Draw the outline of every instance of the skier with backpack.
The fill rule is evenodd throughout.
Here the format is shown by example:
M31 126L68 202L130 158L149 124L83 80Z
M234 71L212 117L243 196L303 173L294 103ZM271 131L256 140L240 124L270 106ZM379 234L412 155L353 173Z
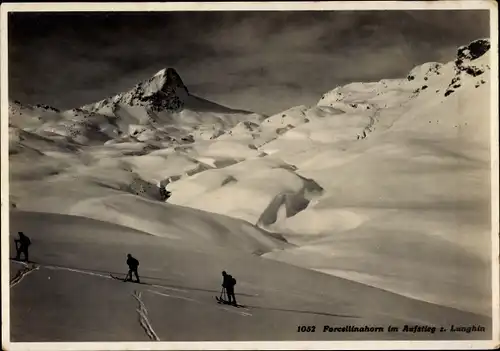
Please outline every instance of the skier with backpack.
M222 292L226 291L228 301L227 302L232 305L237 306L237 304L234 292L234 287L236 284L236 279L230 275L225 272L227 271L223 271L222 274L223 278L223 282L222 284L223 290Z
M26 262L29 262L29 257L28 248L31 244L29 237L28 237L22 232L18 232L19 236L19 239L15 239L14 241L16 246L16 260L20 260L20 256L23 252L25 259Z
M127 281L132 281L132 274L135 274L137 284L141 282L140 281L137 270L139 265L139 261L130 254L127 254L127 258L128 257L126 262L129 267L129 270L124 280Z

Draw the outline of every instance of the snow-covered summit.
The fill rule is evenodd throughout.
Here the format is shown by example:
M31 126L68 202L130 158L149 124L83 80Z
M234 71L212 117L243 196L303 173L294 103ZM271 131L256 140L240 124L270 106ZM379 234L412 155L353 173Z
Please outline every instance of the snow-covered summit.
M111 97L92 104L83 106L82 109L92 112L96 112L104 107L114 107L118 104L122 104L130 106L147 106L156 111L163 110L176 111L180 111L184 106L185 101L189 93L181 78L174 68L164 68L150 78L139 83L130 90L126 92L117 94Z
M477 87L485 82L480 77L482 74L490 70L490 57L489 52L491 44L489 39L479 39L458 48L456 59L447 63L429 62L419 65L410 70L406 79L393 79L389 80L385 79L378 82L356 82L343 86L339 86L323 95L318 104L320 106L329 106L338 107L362 101L367 101L367 97L374 94L380 96L389 91L409 89L414 89L414 94L426 89L431 85L435 88L435 92L440 92L448 96L461 86L460 80L474 81L473 84ZM451 80L445 80L451 76Z
M93 103L61 112L55 109L44 106L27 107L18 102L12 102L9 106L12 124L23 128L30 127L32 131L43 134L50 133L65 137L82 144L95 144L129 142L148 142L168 144L189 143L199 139L205 140L214 138L242 121L260 121L264 116L249 111L232 109L191 94L174 68L164 68L150 77L138 83L131 89Z

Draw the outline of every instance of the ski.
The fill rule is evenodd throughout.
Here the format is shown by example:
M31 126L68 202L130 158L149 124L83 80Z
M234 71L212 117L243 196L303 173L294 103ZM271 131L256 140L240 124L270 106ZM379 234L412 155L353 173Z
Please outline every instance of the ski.
M116 276L115 276L112 274L109 275L114 279L119 280L123 282L128 282L138 284L146 285L150 285L152 284L142 282L138 282L131 280L125 280L124 278L120 278Z
M126 280L118 277L111 274L110 275L113 279L120 280L124 282L126 282Z
M229 303L229 302L224 300L219 297L215 296L215 298L219 304L224 304L232 306L238 308L248 309L248 307L243 305L238 304L236 305L231 304L233 303Z

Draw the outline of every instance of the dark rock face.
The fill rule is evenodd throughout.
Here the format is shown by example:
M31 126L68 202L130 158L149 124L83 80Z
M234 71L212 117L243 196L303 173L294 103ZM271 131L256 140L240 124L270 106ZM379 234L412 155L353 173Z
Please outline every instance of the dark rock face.
M165 83L164 88L166 87L168 89L173 87L185 89L186 93L188 91L187 87L184 84L181 78L176 71L172 68L168 68L166 71L166 79ZM161 89L166 92L169 90L165 90L163 88Z
M462 86L461 78L463 78L465 74L474 77L478 77L490 69L489 65L475 61L477 59L486 54L490 49L491 45L489 39L478 39L465 46L458 47L457 58L455 61L455 75L444 94L445 98L446 97L453 93ZM476 82L475 87L479 87L482 83Z
M154 99L152 102L152 110L169 110L176 111L181 110L184 106L181 95L188 95L189 91L182 81L181 77L178 74L173 68L168 68L166 71L166 79L164 84L159 92L155 94ZM183 94L178 94L179 90Z
M482 56L490 49L491 45L489 40L485 39L480 39L472 42L467 46L462 46L458 48L457 59L462 61L467 60L471 61L476 59Z
M183 101L176 95L175 90L167 87L167 92L159 91L148 97L141 98L141 101L149 105L152 111L156 111L157 112L166 110L171 111L180 111L184 106Z
M181 96L187 96L189 92L178 73L172 67L159 72L148 80L139 84L131 91L131 98L127 101L129 105L148 105L154 111L180 111L185 106Z
M60 112L61 111L56 108L45 104L38 104L34 105L34 107L43 109L56 112Z
M472 42L466 46L461 46L458 50L457 54L457 58L455 61L456 68L460 71L463 71L472 76L475 77L485 72L484 70L471 64L471 62L482 56L489 51L491 45L489 40L485 39L480 39Z

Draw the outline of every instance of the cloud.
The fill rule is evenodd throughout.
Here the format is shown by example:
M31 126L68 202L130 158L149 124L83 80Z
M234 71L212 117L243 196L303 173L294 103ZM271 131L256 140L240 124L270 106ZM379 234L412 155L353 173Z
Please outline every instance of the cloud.
M458 46L480 37L487 37L489 28L487 11L341 11L211 12L56 14L14 13L9 17L9 73L11 97L29 103L47 103L62 108L69 108L100 99L127 89L165 67L175 67L191 92L233 107L273 114L294 105L315 103L323 93L347 82L402 77L416 65L430 61L447 61L453 59Z

